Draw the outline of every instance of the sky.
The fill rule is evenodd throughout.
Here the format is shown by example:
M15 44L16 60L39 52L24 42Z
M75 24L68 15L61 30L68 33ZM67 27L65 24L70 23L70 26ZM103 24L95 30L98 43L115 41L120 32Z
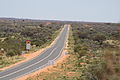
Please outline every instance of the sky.
M36 19L45 20L58 20L77 21L81 21L98 22L120 22L120 0L0 0L0 17L18 18Z

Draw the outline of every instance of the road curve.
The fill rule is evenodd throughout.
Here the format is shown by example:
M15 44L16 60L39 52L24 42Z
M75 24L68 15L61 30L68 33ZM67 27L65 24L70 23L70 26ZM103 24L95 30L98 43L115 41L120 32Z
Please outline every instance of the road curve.
M38 70L50 65L54 64L55 60L59 58L61 56L61 52L63 51L64 46L68 32L68 25L65 25L63 31L59 36L57 40L54 45L53 45L49 48L48 48L44 51L38 56L26 62L20 64L14 67L8 69L1 72L0 73L0 80L13 80L17 78L30 73Z

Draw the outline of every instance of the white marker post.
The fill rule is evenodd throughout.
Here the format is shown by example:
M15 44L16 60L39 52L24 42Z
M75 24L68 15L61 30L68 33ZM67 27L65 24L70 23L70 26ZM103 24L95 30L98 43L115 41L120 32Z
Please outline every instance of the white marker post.
M30 42L31 44L30 40L26 40L26 50L28 50L29 51L31 47L31 46Z
M49 60L48 63L50 65L54 65L55 61L54 63L54 60Z

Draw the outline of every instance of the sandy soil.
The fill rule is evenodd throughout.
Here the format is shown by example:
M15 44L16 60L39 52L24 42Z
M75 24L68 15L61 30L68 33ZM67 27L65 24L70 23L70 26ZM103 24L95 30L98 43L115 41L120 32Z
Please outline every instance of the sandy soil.
M31 52L33 53L30 52L27 54L20 55L25 58L25 59L21 61L6 67L0 69L0 71L5 70L9 68L13 67L24 62L28 61L33 58L39 55L46 49L50 47L55 43L59 36L50 44L50 45L35 52ZM63 28L60 33L61 34L63 30Z
M70 55L69 54L65 55L66 52L68 52L67 48L68 50L67 46L68 48L68 38L65 44L65 47L60 58L57 60L56 61L54 65L48 66L42 69L37 71L24 76L16 79L17 80L24 80L28 78L29 77L31 77L39 74L43 72L50 72L50 69L56 69L54 67L58 65L58 64L62 64L64 60L65 61ZM70 35L67 35L67 39L68 37Z
M58 65L59 64L60 64L64 61L70 56L68 55L64 56L66 55L64 55L65 51L63 51L61 57L56 61L54 65L49 66L37 71L24 76L17 79L15 80L24 80L28 78L29 77L31 77L39 74L43 72L50 72L50 69L56 69L54 67Z

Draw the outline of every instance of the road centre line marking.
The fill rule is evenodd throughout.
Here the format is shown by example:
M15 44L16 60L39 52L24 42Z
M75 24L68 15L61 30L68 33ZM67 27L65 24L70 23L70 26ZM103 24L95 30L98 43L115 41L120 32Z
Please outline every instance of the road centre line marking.
M69 32L69 26L67 29L67 33L65 34L67 34L65 38L64 45L59 54L56 58L52 59L55 60L59 57L63 50L65 46L65 42L67 41Z
M35 69L34 69L31 71L19 76L11 79L9 80L15 80L17 78L25 75L35 71L38 69L42 69L40 68L43 67L49 63L47 63L43 65ZM65 42L67 41L68 37L68 35L66 35L63 47L60 51L59 55L55 58L52 60L56 60L61 54L65 46ZM67 33L68 34L69 33L69 29L66 30L68 30Z
M23 76L33 72L37 70L38 69L43 69L41 68L48 65L48 63L47 63L43 65L30 71L19 76L11 79L9 80L15 80L15 79Z
M52 53L53 52L55 52L53 51L57 49L56 48L52 50L52 52L51 51L50 55L36 63L24 68L10 74L0 77L1 78L11 75L18 72L28 68L40 62L49 57ZM38 69L42 69L40 68L43 67L47 64L49 63L47 63L37 68L32 70L32 71L29 72L24 74L24 75L34 71ZM53 60L57 59L60 55L60 54L54 59ZM63 47L60 52L61 53L63 51L64 47ZM41 53L44 53L46 51L48 50L46 50ZM62 31L59 36L60 38L60 36L63 31ZM67 39L65 39L64 44L66 40ZM12 79L18 78L16 77ZM20 77L19 75L18 77ZM68 31L67 30L67 32L68 32ZM58 40L58 39L57 38L57 40ZM56 41L55 40L55 42L56 42ZM65 47L65 44L64 45ZM52 46L53 46L53 45L52 44ZM35 56L35 58L36 58L36 57ZM33 60L33 59L32 58L32 60ZM22 75L21 74L21 76L22 76ZM10 80L11 80L11 79L10 78Z
M49 55L41 60L31 65L19 70L9 74L1 77L0 78L4 78L5 77L13 74L21 71L33 66L33 65L37 64L42 61L46 59L47 58L52 55L52 53L58 48L54 48L50 54L51 55Z
M15 80L15 79L28 74L37 70L37 69L41 69L41 67L43 67L47 65L48 63L45 64L37 68L33 69L33 70L19 76L11 79L9 80ZM65 39L63 48L61 49L59 55L55 58L52 60L56 60L61 54L65 46L65 42L67 41L68 37L68 36L67 34ZM68 30L67 33L68 34L69 33L69 29L66 30Z
M59 38L64 30L65 26L60 32L58 36L59 37L56 37L55 43L51 45L52 46L48 48L43 51L42 52L41 54L33 58L26 62L24 62L13 67L12 67L0 72L1 73L6 72L4 71L8 71L17 67L31 61L35 59L39 56L40 56L46 51L50 48L52 48ZM1 78L1 77L0 76L0 78Z
M8 70L13 69L24 64L29 62L33 60L39 56L40 56L50 48L45 49L40 55L39 55L26 62L24 62L15 66L5 70L0 72L0 74L6 71L10 71ZM52 47L53 47L53 46L52 45Z

